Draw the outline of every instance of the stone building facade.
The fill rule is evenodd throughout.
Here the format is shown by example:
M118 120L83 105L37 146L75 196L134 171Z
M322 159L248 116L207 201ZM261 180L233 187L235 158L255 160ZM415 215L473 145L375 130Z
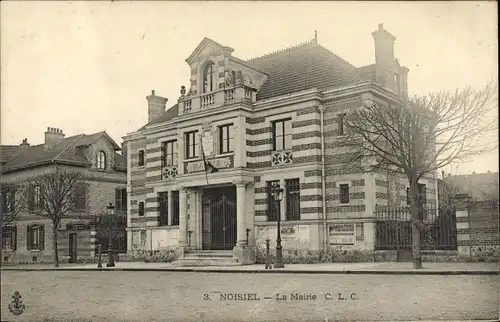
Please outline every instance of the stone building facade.
M181 95L176 104L165 111L167 100L153 92L147 97L149 122L140 129L123 137L127 148L128 172L127 176L128 206L128 249L159 250L173 248L184 254L213 250L231 250L240 263L252 263L256 247L264 247L265 239L270 237L273 248L277 230L277 215L281 222L281 235L284 248L318 249L335 246L354 249L374 249L374 210L376 204L406 205L407 181L385 174L367 174L345 168L346 152L341 140L345 135L342 120L345 111L360 106L365 99L381 104L397 103L407 96L407 68L401 66L394 56L394 37L380 25L373 35L375 42L375 64L357 68L320 45L316 39L257 58L244 61L232 55L233 49L205 37L186 60L191 69L190 85L181 87ZM277 182L284 190L283 199L278 207L272 203L268 188L272 182ZM429 203L435 200L435 181L434 177L422 179ZM205 161L216 168L217 172L206 171Z
M78 197L80 201L75 209L71 211L62 219L58 229L58 247L60 259L74 261L81 257L94 256L96 247L96 232L91 223L94 216L105 212L109 203L113 203L116 210L126 212L126 159L117 152L122 149L104 132L87 135L83 134L66 137L62 130L49 127L45 133L45 143L31 146L25 138L20 146L0 146L1 176L0 183L2 187L14 187L30 181L36 176L55 169L56 168L74 171L86 171L86 185L79 193ZM31 212L30 201L26 200L14 206L21 208L11 213L17 214L14 221L4 222L2 236L3 258L4 262L15 262L52 261L53 245L52 223L50 219L38 216ZM8 210L5 201L10 199L6 197L10 191L2 189L3 210ZM33 196L33 200L37 199L35 190L26 193Z

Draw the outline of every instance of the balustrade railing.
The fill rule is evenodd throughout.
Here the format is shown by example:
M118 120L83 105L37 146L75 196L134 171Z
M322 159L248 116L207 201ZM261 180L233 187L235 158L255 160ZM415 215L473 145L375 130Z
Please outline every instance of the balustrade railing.
M235 92L234 88L232 88L224 91L224 97L225 103L228 103L234 101Z
M202 110L204 108L205 108L209 107L215 104L215 96L212 92L211 94L206 94L202 96L200 96L200 102Z
M191 100L186 100L185 103L184 111L189 111L191 110L192 102Z

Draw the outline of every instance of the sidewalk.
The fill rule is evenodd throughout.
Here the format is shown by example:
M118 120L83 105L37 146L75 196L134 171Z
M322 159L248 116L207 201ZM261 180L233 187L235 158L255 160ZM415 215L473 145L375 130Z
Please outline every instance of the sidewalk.
M414 269L411 262L399 262L339 263L307 264L286 264L285 268L266 270L263 264L259 264L240 266L219 266L185 267L174 266L170 263L119 262L118 262L114 268L107 268L105 263L103 263L103 268L97 268L97 264L63 264L57 268L50 265L35 264L19 265L7 265L2 267L2 271L52 271L56 270L69 271L93 271L97 270L104 271L165 271L188 272L253 273L284 273L307 274L366 274L411 275L499 275L499 269L498 263L473 263L423 262L423 269Z

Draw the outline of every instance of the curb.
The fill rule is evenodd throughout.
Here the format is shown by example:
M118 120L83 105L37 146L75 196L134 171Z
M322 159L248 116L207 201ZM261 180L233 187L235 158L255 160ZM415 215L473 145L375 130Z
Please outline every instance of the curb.
M94 268L2 268L1 271L22 271L26 272L33 271L113 271L136 272L190 272L211 273L215 273L266 274L347 274L370 275L500 275L499 271L458 270L444 271L409 270L401 271L385 271L363 270L344 270L332 271L310 270L298 270L276 269L267 270L263 269L251 270L223 269L225 270L215 269L177 268L179 269L167 268L99 268Z

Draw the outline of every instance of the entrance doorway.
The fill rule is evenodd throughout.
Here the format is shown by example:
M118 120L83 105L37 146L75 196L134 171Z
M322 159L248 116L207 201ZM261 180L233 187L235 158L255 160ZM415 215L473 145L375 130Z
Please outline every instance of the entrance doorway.
M77 259L77 233L70 233L69 236L69 262L72 263L76 263Z
M203 240L202 249L221 250L232 250L236 243L236 193L234 185L225 187L203 189L202 206L202 222Z

